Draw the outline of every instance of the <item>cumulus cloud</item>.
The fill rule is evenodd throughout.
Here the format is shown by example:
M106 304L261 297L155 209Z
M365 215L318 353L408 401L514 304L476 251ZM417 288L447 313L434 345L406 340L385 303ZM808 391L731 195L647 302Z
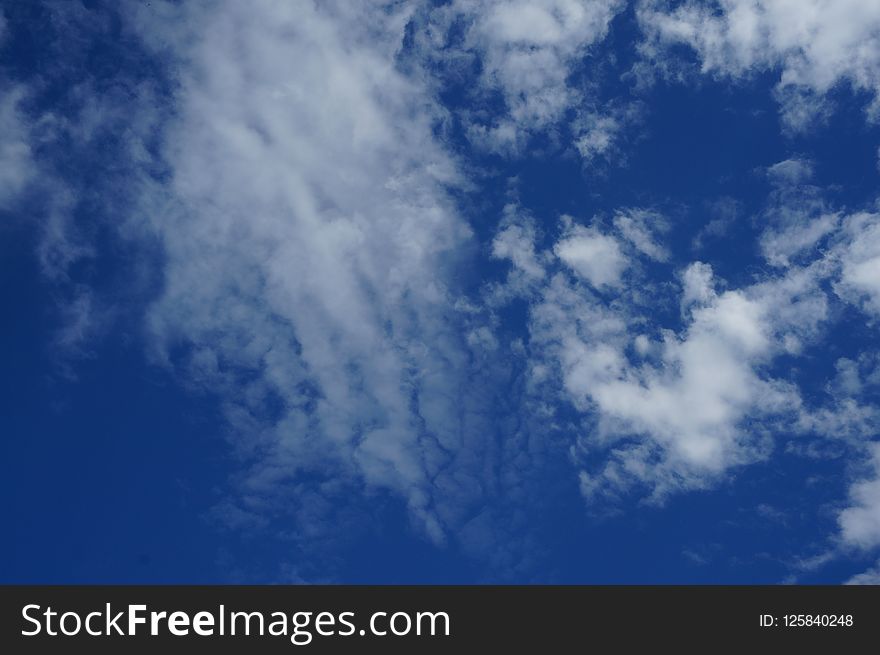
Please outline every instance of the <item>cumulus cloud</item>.
M582 487L587 496L625 491L634 483L647 485L654 498L661 499L672 490L704 486L729 468L768 456L771 445L767 434L755 428L757 418L783 417L800 404L799 392L788 383L765 375L765 365L784 350L785 335L808 329L821 318L810 280L790 278L714 294L706 267L692 266L685 278L698 279L688 292L695 301L691 306L689 325L679 334L663 330L656 360L639 364L628 360L624 352L609 343L592 343L582 339L561 351L567 391L576 399L587 400L599 413L598 431L601 438L619 440L598 470L582 472ZM613 363L596 376L586 362L597 359Z
M618 242L614 237L603 234L595 228L589 228L578 225L574 225L567 230L566 236L555 245L554 250L557 257L579 276L596 288L612 287L620 285L622 275L627 266L627 261Z
M583 418L583 430L572 453L581 468L581 490L592 500L619 496L641 485L657 501L674 491L708 486L734 467L768 457L776 434L811 435L834 440L843 448L859 452L880 426L878 413L867 394L876 383L876 355L870 352L838 360L837 376L828 381L826 400L804 399L790 374L771 374L783 357L800 356L813 347L838 315L841 301L855 304L870 316L877 312L873 267L878 218L870 213L845 214L828 209L820 190L810 186L810 165L793 158L767 171L773 182L762 241L769 268L754 282L735 289L715 277L711 264L695 261L677 273L682 326L665 325L656 318L665 310L663 295L644 295L639 285L648 284L638 260L666 261L668 252L656 237L650 211L626 209L615 213L609 230L596 220L588 228L564 216L560 235L546 250L539 247L531 223L505 226L496 236L496 253L514 264L505 290L529 301L529 368L533 389L549 404L566 398ZM514 271L529 282L514 286ZM769 235L787 234L777 244Z
M638 17L650 43L661 50L670 44L686 44L697 53L702 72L737 79L762 71L778 72L777 95L782 105L784 119L790 127L801 128L828 112L825 100L826 94L839 83L847 83L855 90L868 92L873 98L867 112L873 120L880 109L880 4L858 0L719 0L708 3L689 1L673 6L662 0L642 0L638 7ZM659 54L661 60L669 55Z
M681 329L664 328L651 316L662 296L644 301L639 293L638 258L655 259L664 252L644 229L651 212L620 211L613 221L620 234L629 236L629 250L614 237L564 217L562 234L547 254L528 241L534 233L517 232L523 272L540 262L540 274L531 275L531 284L515 287L530 302L530 370L535 390L548 399L559 394L581 412L588 429L577 441L576 459L581 465L581 489L590 500L619 496L641 485L658 502L674 491L704 487L735 466L766 457L772 448L771 425L780 420L797 426L801 395L789 382L769 376L767 370L774 359L791 351L792 344L812 341L829 312L817 269L799 268L740 289L725 289L726 284L715 280L711 266L695 261L680 274L682 285L680 301L685 323ZM498 235L508 241L507 228ZM632 268L632 280L622 274Z

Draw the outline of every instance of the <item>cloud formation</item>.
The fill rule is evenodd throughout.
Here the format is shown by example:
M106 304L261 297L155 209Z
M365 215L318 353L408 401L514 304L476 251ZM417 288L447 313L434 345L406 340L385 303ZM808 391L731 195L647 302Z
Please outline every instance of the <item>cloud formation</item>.
M572 129L575 148L587 159L607 152L625 117L609 110L582 112L590 94L569 79L590 55L590 48L604 40L613 17L626 6L622 0L492 0L487 2L472 0L456 0L452 3L433 8L419 43L423 56L457 69L464 60L476 59L478 89L484 100L476 104L487 104L495 93L503 105L503 111L472 110L467 121L468 135L472 143L491 151L503 154L519 154L532 136L568 126ZM571 112L581 112L579 119L569 122Z
M596 288L618 286L627 263L617 240L594 229L576 225L567 230L567 235L554 246L554 254L579 276Z
M522 157L538 136L570 141L562 156L588 161L615 151L633 113L618 102L601 106L581 74L627 3L568 0L458 0L442 5L371 1L173 3L127 3L122 30L148 53L123 73L64 80L65 106L36 116L23 112L31 89L10 84L0 99L0 208L9 208L36 179L52 194L40 207L39 260L46 278L69 289L57 343L72 351L88 342L103 311L99 284L82 272L108 234L129 245L150 283L134 287L148 298L144 330L153 360L219 401L242 466L237 495L221 502L214 513L231 528L259 529L279 518L305 543L331 531L332 517L354 522L375 496L401 498L419 529L437 544L453 533L466 552L490 552L500 568L520 565L511 536L526 523L520 510L542 491L537 465L551 449L574 466L569 481L593 508L615 508L630 494L659 503L674 493L710 487L745 465L766 459L787 439L786 452L807 452L815 439L833 442L849 455L871 453L872 471L851 483L849 506L839 514L840 541L864 552L877 546L876 437L880 419L871 395L878 383L877 352L834 353L829 377L805 391L798 376L844 311L872 329L880 310L880 215L834 206L814 181L814 161L797 155L760 170L773 188L752 224L757 237L754 267L734 281L705 249L696 261L678 251L681 226L650 206L611 206L588 221L565 214L560 218L510 201L499 213L477 206L474 229L466 223L459 190L480 184L485 151ZM682 43L695 50L704 73L737 80L762 71L779 71L777 94L792 127L826 110L826 97L842 81L877 98L876 11L865 3L783 2L660 3L638 2L644 56L670 61L668 47ZM744 218L739 200L723 197L693 247L724 237ZM84 5L53 12L54 22L77 34L97 21ZM443 107L442 77L455 72L468 82L464 109ZM454 111L464 128L460 143L449 136ZM464 279L483 265L499 278ZM500 318L515 304L524 324ZM505 174L521 164L514 157L498 165Z
M511 270L503 292L493 289L494 300L520 296L529 302L530 376L544 398L566 399L582 414L584 429L574 452L581 466L581 488L591 503L600 505L642 487L657 502L674 491L706 487L736 467L770 457L778 431L844 440L858 453L878 426L876 409L863 397L872 375L868 352L858 362L840 361L835 401L826 406L809 403L784 368L776 371L780 359L799 356L815 347L845 302L875 313L876 215L867 213L842 214L825 207L819 190L810 186L811 167L798 160L788 160L769 169L775 185L763 216L767 224L760 241L770 268L753 283L735 289L717 279L710 264L698 261L668 275L680 283L676 297L663 292L641 272L646 261L666 262L670 254L662 239L666 219L650 210L621 209L608 225L582 225L564 215L556 243L546 251L538 249L533 221L512 210L495 239L495 256L510 259ZM667 309L678 304L681 323ZM665 325L657 316L669 316Z
M0 96L0 209L8 209L35 174L35 170L30 143L31 136L28 122L19 108L26 91L19 85L4 85L5 87Z
M458 182L456 164L433 135L434 111L422 82L399 71L395 62L409 14L394 4L377 13L372 3L337 2L317 5L225 2L211 7L185 7L167 23L140 17L147 42L172 44L171 56L180 68L176 116L167 128L163 151L172 176L143 197L142 217L161 239L165 257L163 293L148 314L158 356L186 371L193 382L221 395L239 447L251 465L242 502L247 512L271 512L272 493L297 486L300 475L331 495L343 483L400 493L426 533L440 542L446 527L434 500L445 471L463 447L469 428L462 386L468 369L468 346L455 321L454 293L447 272L469 241L470 229L458 216L445 188ZM174 21L203 26L193 38L178 38Z
M837 84L846 83L855 90L868 93L872 98L866 112L875 121L880 114L880 4L858 0L718 0L706 3L689 0L674 6L664 0L642 0L638 6L639 21L648 39L647 51L660 60L667 57L663 50L669 45L684 44L696 51L702 72L727 78L740 79L761 71L778 73L776 93L782 107L783 119L792 128L802 128L828 112L826 96Z
M841 533L841 537L845 544L864 550L876 549L880 544L880 444L875 443L868 448L869 466L871 474L867 477L854 483L850 488L849 493L851 504L839 514L838 519Z

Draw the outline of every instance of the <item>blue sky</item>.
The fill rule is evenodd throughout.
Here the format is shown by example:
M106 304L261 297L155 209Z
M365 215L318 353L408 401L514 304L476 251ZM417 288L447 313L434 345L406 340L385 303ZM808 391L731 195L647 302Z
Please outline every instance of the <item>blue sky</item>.
M880 214L877 191L880 106L880 6L860 0L722 0L716 3L604 0L397 2L218 2L4 2L0 24L0 297L3 309L0 425L3 582L702 583L878 583L880 551Z

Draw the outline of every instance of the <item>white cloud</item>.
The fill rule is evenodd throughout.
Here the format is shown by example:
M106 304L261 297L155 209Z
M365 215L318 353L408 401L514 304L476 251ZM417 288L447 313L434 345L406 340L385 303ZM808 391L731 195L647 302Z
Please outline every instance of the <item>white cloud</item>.
M500 93L505 106L504 114L488 119L475 115L469 126L469 136L474 143L498 152L517 154L532 134L553 127L569 110L583 103L583 91L569 84L569 77L589 51L590 47L605 38L611 20L626 4L620 0L458 0L432 11L431 25L420 46L447 60L457 60L467 53L477 53L481 62L481 90ZM606 151L617 128L616 119L603 113L596 116L577 139L576 146L587 158ZM463 21L467 27L464 39L459 47L447 49L446 36L451 27Z
M720 469L730 426L742 412L741 407L754 403L753 392L764 386L742 362L767 352L768 342L760 305L735 292L722 294L715 304L695 311L693 323L682 340L669 339L665 345L663 360L668 370L678 372L670 376L656 371L628 380L623 377L591 392L604 414L622 420L634 432L649 432L672 445L676 456L701 466Z
M25 95L25 89L19 85L4 84L5 88L0 93L0 209L7 209L34 177L36 169L31 150L31 138L29 122L21 112L20 105Z
M857 359L839 358L834 365L838 373L829 385L829 390L839 398L846 398L857 397L872 390L880 385L880 353L861 353Z
M634 208L620 211L616 214L613 220L614 227L618 230L623 238L628 241L643 254L656 261L665 262L669 257L669 253L666 247L657 242L657 234L666 232L669 228L668 223L664 217L656 212L649 210Z
M729 196L725 196L708 203L708 208L711 217L692 239L691 245L693 249L700 250L708 243L726 235L740 214L740 203Z
M543 266L539 261L535 249L535 228L533 222L519 216L515 205L509 205L504 208L506 217L492 243L492 256L501 259L510 259L516 270L521 271L526 278L535 279L540 279L544 277L545 273Z
M89 266L106 255L109 262L123 250L132 256L118 269L123 276L139 268L142 252L114 239L130 216L131 201L152 163L149 148L165 103L157 99L156 87L161 85L148 67L138 68L142 54L136 43L126 47L127 64L98 72L84 63L83 44L99 41L117 27L108 22L106 8L88 7L80 3L44 3L45 28L39 37L46 65L32 69L26 59L18 61L13 50L4 49L5 63L19 82L0 81L0 209L14 209L10 217L30 222L35 235L37 260L53 296L52 318L57 322L52 346L53 364L65 376L76 377L69 359L89 354L91 341L116 311L136 304L143 290L135 272L123 283L114 277L96 273L105 266ZM117 285L111 304L102 295L100 286ZM127 296L121 300L117 289L126 287ZM15 27L26 31L28 26L16 20Z
M823 203L816 198L817 191L813 187L795 186L777 195L772 209L764 215L769 224L760 237L762 251L768 262L776 266L791 266L794 258L805 255L818 275L828 279L838 297L861 308L870 315L880 314L880 215L870 212L860 212L844 215L840 212L829 212ZM822 250L816 247L824 243Z
M797 432L803 434L813 433L830 440L847 442L857 450L869 439L876 435L880 429L880 412L875 405L862 403L852 398L836 399L831 405L817 408L802 407L796 428ZM816 449L817 444L807 444L805 452L822 452ZM792 446L793 452L800 449L796 446ZM827 452L836 452L833 448Z
M797 158L791 158L775 163L767 168L767 175L775 184L784 184L789 185L802 183L810 179L813 175L813 164L809 161Z
M769 228L765 230L760 239L760 247L767 260L772 264L778 266L788 266L792 258L815 246L822 238L831 233L837 228L839 221L839 214L823 214L813 219L809 219L797 224L786 225L776 229Z
M880 444L874 443L868 448L869 464L872 469L872 476L854 483L850 488L849 493L851 505L839 514L838 519L841 532L841 537L845 544L862 549L871 549L880 546Z
M489 3L463 3L459 6L468 13L475 12L474 25L470 33L472 41L484 53L484 69L487 83L500 89L505 97L511 120L519 127L540 128L557 119L577 99L577 93L566 84L573 63L591 45L605 36L609 22L621 5L617 0L600 0L596 2L585 2L581 0L542 0L538 2L526 2L519 0L502 0Z
M165 156L173 174L171 183L144 196L144 217L164 245L166 289L149 316L160 354L185 351L191 378L220 393L243 450L256 460L246 483L250 513L264 511L259 499L305 470L399 492L428 534L439 540L448 528L475 520L460 508L483 492L485 467L478 376L470 376L471 354L500 351L507 346L485 325L459 325L480 311L455 302L447 270L471 237L444 188L458 181L456 164L434 135L436 115L426 82L394 65L406 16L368 12L357 3L331 3L305 11L280 5L227 3L210 12L188 9L187 24L203 26L194 39L167 34L181 67L177 117L165 137ZM714 282L710 266L697 262L684 270L682 297L685 325L672 330L658 324L650 309L633 302L643 279L627 285L638 257L667 262L670 254L658 237L664 221L646 210L621 210L612 220L614 231L569 224L553 248L539 249L536 224L511 205L491 245L491 255L513 264L505 293L530 299L528 361L531 390L557 389L539 405L549 418L560 399L573 403L587 425L575 449L584 493L593 499L644 484L656 500L676 490L703 487L733 468L768 456L774 421L801 419L801 397L791 384L766 373L776 357L797 351L827 317L827 298L819 287L831 266L792 266L765 281L730 290ZM471 10L470 44L485 49L487 79L507 95L506 124L514 135L550 124L570 101L564 77L543 72L568 61L554 45L566 40L548 21L531 37L502 14L477 14L476 4L455 3L455 11ZM770 172L779 184L802 185L807 173L790 163ZM835 250L840 262L864 260L850 241ZM843 275L841 283L858 291L859 275ZM571 53L580 53L587 37L581 35Z
M856 89L867 91L875 96L868 113L876 117L879 107L877 94L880 89L880 4L861 0L721 0L707 4L690 0L672 8L666 1L642 0L638 9L639 20L650 41L660 47L670 44L687 44L697 52L703 72L737 78L761 71L779 71L777 95L783 105L783 116L791 127L802 127L827 111L823 98L837 83L846 82Z
M862 306L866 311L880 315L880 215L871 213L858 213L845 218L843 225L845 240L838 248L836 252L840 260L841 268L840 279L834 288L842 297Z
M0 93L0 211L10 211L10 217L23 217L32 224L37 236L36 254L41 272L51 284L55 298L54 317L60 324L52 341L54 363L58 373L70 378L75 376L67 361L71 355L82 355L85 351L84 343L94 332L97 321L96 300L92 289L71 279L70 272L75 264L94 254L94 248L78 232L73 214L78 196L55 170L45 156L38 158L37 151L40 146L49 149L58 147L61 142L70 152L75 147L61 137L52 113L36 112L29 116L23 108L34 92L30 82L16 83L0 80L4 88ZM72 118L69 125L77 125L77 120Z
M478 452L478 418L464 418L480 394L470 389L472 401L461 398L468 353L466 338L452 322L456 312L445 271L470 237L470 230L457 215L444 187L457 181L456 165L433 136L434 113L427 91L419 80L401 73L394 63L408 15L393 4L378 12L374 3L222 3L207 9L187 6L167 24L141 15L141 26L151 43L172 45L180 83L176 117L166 130L164 154L172 173L171 181L144 196L143 219L161 238L166 260L164 293L148 314L160 357L182 351L192 380L220 393L242 450L256 459L246 483L251 504L282 489L302 471L398 492L429 536L442 540L455 498L468 473L450 468L461 448ZM471 331L476 347L486 344L486 333ZM180 29L181 20L195 33Z
M635 486L645 486L656 501L677 490L704 487L733 467L767 457L772 448L773 424L799 425L802 403L798 390L789 382L769 376L766 371L775 358L792 351L793 345L813 341L828 315L828 300L821 288L822 267L793 268L783 275L739 289L719 291L710 266L696 261L683 271L681 304L686 323L681 331L664 330L649 313L662 301L654 296L640 304L639 277L621 284L619 254L595 228L570 227L553 249L563 263L576 270L589 287L546 268L547 283L531 289L530 332L533 376L543 387L545 396L553 394L553 370L557 371L560 390L594 427L579 439L576 459L582 463L581 488L590 500L625 493ZM589 289L617 283L612 299L602 300ZM611 266L598 266L605 259L595 253L615 252ZM659 336L656 340L644 332L646 328ZM628 354L631 346L639 357Z
M766 260L779 268L764 280L730 289L701 261L683 268L680 297L670 298L639 274L638 258L667 263L666 220L654 211L629 208L614 214L609 225L585 227L568 222L556 244L542 250L535 221L511 204L490 246L493 258L511 261L512 272L483 308L455 297L456 260L472 246L470 230L457 214L446 187L460 182L456 162L435 134L438 110L423 71L408 71L396 60L411 6L342 2L303 4L227 2L206 6L155 3L156 12L135 8L140 34L170 62L177 79L173 117L165 127L162 156L170 177L143 184L138 225L126 222L122 230L157 236L162 248L163 293L148 311L148 328L157 356L187 372L190 383L218 393L247 469L241 498L221 510L233 522L263 526L265 514L287 511L285 490L292 488L301 516L313 517L323 495L346 495L352 486L391 490L403 498L422 528L437 541L454 525L474 544L495 530L477 502L495 486L489 407L487 358L505 349L528 357L529 387L537 396L519 404L537 417L498 448L515 464L498 477L518 478L529 457L516 448L551 429L560 400L574 405L583 428L572 450L584 494L593 500L644 485L655 500L677 490L704 487L734 467L768 456L775 426L863 439L877 423L876 413L849 397L834 411L808 410L794 385L767 372L779 355L800 353L830 313L822 284L831 281L841 298L880 313L880 222L875 214L839 215L806 191L812 165L797 158L778 163L767 171L778 190L761 243ZM457 2L442 10L467 18L466 45L484 57L483 83L505 99L503 118L472 123L490 142L518 147L531 132L548 129L584 98L569 82L569 72L604 34L620 2ZM70 264L92 254L60 214L49 215L41 258L48 274L63 277ZM530 343L507 344L481 319L513 295L528 299ZM607 152L622 123L600 112L581 114L575 145L586 159ZM841 515L841 529L851 543L871 542L872 481L853 486L854 505ZM6 99L0 108L0 161L26 161L18 101ZM662 38L694 41L711 54L717 42L687 30L688 20L722 21L689 3ZM95 296L84 292L71 303L65 341L78 344L89 329ZM84 143L103 121L121 115L93 102L68 130ZM868 383L843 362L836 388L853 393ZM156 128L143 100L131 109L136 133ZM682 323L665 327L657 317L680 302ZM13 175L0 184L16 193L25 185ZM740 18L721 40L740 38ZM135 162L145 149L135 138L130 155Z
M856 574L844 583L850 585L880 585L880 561L875 566L859 574Z
M857 395L861 392L863 385L860 376L857 362L847 358L839 358L835 364L837 371L835 382L836 389L846 396L852 396Z
M607 153L611 148L622 127L620 121L612 116L599 115L591 113L579 121L580 133L575 142L575 146L580 154L586 161Z
M810 184L813 173L813 163L799 158L791 158L767 167L767 176L773 186L768 205L760 218L767 224L759 239L762 254L772 266L787 267L799 259L814 260L817 255L817 249L826 237L836 231L840 223L840 213L829 210L823 198L821 189Z
M844 284L846 263L860 260L873 242L864 231L874 220L828 212L815 189L803 186L809 170L791 162L774 170L780 188L771 195L771 209L764 213L771 229L790 228L796 247L788 249L788 257L806 250L798 230L810 229L811 216L835 216L827 235L829 247L806 256L798 265L786 259L783 271L767 274L764 280L734 290L714 278L711 265L696 261L682 271L680 304L685 325L674 332L659 325L653 313L662 308L663 297L641 286L649 283L634 264L637 257L658 258L665 253L650 229L650 212L619 211L612 221L620 240L593 227L580 226L563 216L564 229L556 244L544 252L537 247L532 222L505 223L495 241L497 252L515 263L500 301L515 294L530 301L530 370L533 390L550 405L565 397L579 410L586 427L573 453L582 466L581 487L588 499L616 496L642 485L656 501L677 490L706 487L734 467L768 457L773 447L773 435L784 429L793 435L817 435L856 447L877 428L878 412L856 398L839 398L835 406L807 406L793 382L767 374L779 357L799 354L814 345L833 314L827 284ZM865 380L874 373L865 359ZM562 274L563 267L573 270L575 278ZM851 236L837 225L850 225Z
M687 266L682 275L683 289L681 305L683 311L689 308L692 304L705 305L716 298L714 287L714 274L710 265L702 262L695 262Z
M628 264L619 243L615 238L603 234L596 229L573 225L567 232L565 237L557 243L554 249L555 255L577 274L596 288L612 287L620 285L622 275Z
M776 187L771 194L768 208L760 217L768 223L759 240L764 257L771 265L788 269L788 278L795 273L813 279L812 285L830 286L836 299L860 307L871 320L880 310L880 285L874 269L880 270L880 219L877 214L865 212L849 214L831 210L823 199L821 189L808 184L812 173L811 163L794 158L769 167L768 174ZM837 359L837 375L826 387L833 400L832 404L800 407L795 433L813 434L839 442L860 451L865 440L874 437L880 425L880 412L863 391L876 383L875 354L869 350L858 355L857 360ZM785 336L783 346L790 354L800 355L809 339L793 333ZM814 304L817 314L825 315L833 298L816 296Z
M656 465L661 473L665 467L687 482L722 472L731 466L747 462L761 454L763 446L759 437L741 429L741 421L746 417L782 411L796 393L785 384L762 378L757 367L773 350L772 330L764 298L730 290L706 306L693 311L693 321L681 337L667 333L658 367L621 367L606 379L588 379L576 388L569 385L569 391L588 395L595 403L601 415L601 425L607 433L648 436L650 445L659 447L663 460ZM617 468L624 461L623 467L644 466L645 450L619 451L601 475L619 477ZM649 481L655 472L643 471Z

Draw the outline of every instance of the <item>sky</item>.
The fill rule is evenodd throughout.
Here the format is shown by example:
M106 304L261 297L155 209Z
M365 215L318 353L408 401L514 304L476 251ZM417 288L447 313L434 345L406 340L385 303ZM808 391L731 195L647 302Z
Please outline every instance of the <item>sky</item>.
M880 3L857 0L457 0L6 1L0 5L0 308L0 581L8 583L237 583L880 584Z

